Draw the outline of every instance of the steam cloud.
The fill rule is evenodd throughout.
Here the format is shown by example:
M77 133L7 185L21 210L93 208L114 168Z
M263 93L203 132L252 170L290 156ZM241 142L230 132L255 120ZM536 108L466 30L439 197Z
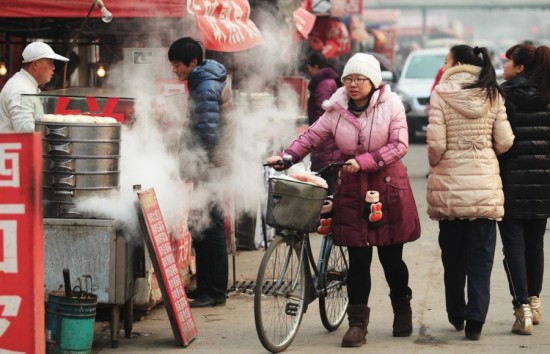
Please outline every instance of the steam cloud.
M226 147L227 167L222 169L213 169L205 165L204 151L199 151L185 155L187 161L184 166L187 175L200 174L205 168L210 178L197 186L191 194L185 193L184 182L180 179L177 144L184 125L186 103L183 95L162 97L150 94L154 83L150 69L142 74L132 72L130 81L124 74L124 64L110 69L107 85L121 89L135 99L135 122L131 128L124 127L122 137L120 190L109 198L91 198L78 203L77 208L96 216L122 220L133 234L140 235L136 214L137 197L132 185L140 184L143 189L154 188L168 229L175 229L182 214L188 208L195 210L205 210L213 201L223 206L229 196L234 202L236 216L246 212L255 215L258 208L264 204L266 193L262 163L267 157L280 152L296 135L295 120L300 114L297 95L293 90L277 86L277 100L271 92L266 92L265 86L276 87L277 77L288 74L288 68L297 68L298 48L289 32L268 15L264 13L256 22L261 23L265 44L244 53L234 54L239 67L234 74L239 83L239 90L233 91L234 111L226 117L231 134L223 138ZM206 218L193 218L193 230L199 230L207 226ZM165 75L171 65L165 55L165 67L152 67ZM206 217L209 213L192 213ZM169 78L176 78L168 71Z

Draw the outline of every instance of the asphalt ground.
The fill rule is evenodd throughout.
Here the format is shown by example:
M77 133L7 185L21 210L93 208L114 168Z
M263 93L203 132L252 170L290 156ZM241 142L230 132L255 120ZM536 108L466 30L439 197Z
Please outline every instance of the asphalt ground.
M428 219L425 198L427 165L425 145L411 145L406 161L422 224L422 235L420 239L405 246L404 255L410 274L410 285L413 291L412 307L414 331L410 337L400 338L392 337L392 325L393 315L388 295L389 291L378 258L374 256L371 271L373 282L369 305L371 309L370 322L368 329L367 344L355 349L340 347L340 341L347 328L347 321L335 332L327 332L321 324L317 302L312 303L304 317L298 334L286 353L335 353L343 350L365 353L544 353L550 352L550 318L545 309L550 307L550 284L547 271L541 296L543 315L542 323L535 326L533 335L524 336L511 333L514 317L506 276L502 264L502 246L498 239L491 281L491 300L488 316L479 341L466 340L463 331L456 331L447 321L444 299L443 272L437 240L438 230L437 222ZM162 303L156 307L140 321L134 322L131 338L126 338L121 330L118 348L111 348L109 323L97 321L93 352L105 354L140 353L175 353L187 351L195 353L266 353L257 336L254 323L253 296L242 285L254 281L263 253L263 249L251 251L240 251L235 259L237 291L230 292L226 306L192 309L199 336L186 347L176 345L165 307ZM550 252L547 246L545 265L550 270ZM312 236L313 244L318 245L321 238Z

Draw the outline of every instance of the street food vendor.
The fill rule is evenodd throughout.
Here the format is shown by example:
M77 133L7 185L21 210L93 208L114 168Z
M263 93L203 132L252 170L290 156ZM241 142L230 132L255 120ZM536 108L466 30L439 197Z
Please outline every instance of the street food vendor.
M49 45L43 42L33 42L25 47L22 54L23 62L21 70L8 80L0 93L0 132L10 132L14 131L23 132L31 132L35 131L35 121L40 119L43 114L43 108L41 102L37 99L22 100L22 94L35 94L40 93L39 86L47 83L52 79L55 69L54 64L54 60L58 60L66 62L70 60L69 59L55 53Z

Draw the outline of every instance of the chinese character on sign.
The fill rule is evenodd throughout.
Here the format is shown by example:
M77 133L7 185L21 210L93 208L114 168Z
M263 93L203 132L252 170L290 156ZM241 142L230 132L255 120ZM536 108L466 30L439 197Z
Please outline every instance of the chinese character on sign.
M11 220L0 220L0 272L9 273L18 273L17 245L17 221ZM0 214L24 214L24 205L10 205L0 204Z
M17 188L20 186L19 167L19 150L21 150L21 143L5 143L0 145L0 187L13 187Z

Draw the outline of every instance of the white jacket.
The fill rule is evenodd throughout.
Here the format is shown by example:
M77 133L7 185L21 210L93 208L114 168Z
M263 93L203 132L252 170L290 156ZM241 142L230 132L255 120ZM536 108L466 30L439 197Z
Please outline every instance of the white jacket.
M43 117L43 107L38 97L30 97L23 100L21 94L35 94L40 93L37 81L26 70L22 69L8 80L0 93L0 132L11 132L15 131L22 132L33 132L35 129L35 121Z
M484 219L499 220L504 216L504 200L497 156L506 151L512 146L514 138L513 132L507 118L503 99L499 94L492 103L486 98L486 92L480 89L464 89L462 85L474 82L479 75L481 68L469 65L458 65L450 68L444 72L441 83L437 86L431 96L429 121L427 133L428 155L430 166L427 189L428 214L432 219L439 220L486 218Z

